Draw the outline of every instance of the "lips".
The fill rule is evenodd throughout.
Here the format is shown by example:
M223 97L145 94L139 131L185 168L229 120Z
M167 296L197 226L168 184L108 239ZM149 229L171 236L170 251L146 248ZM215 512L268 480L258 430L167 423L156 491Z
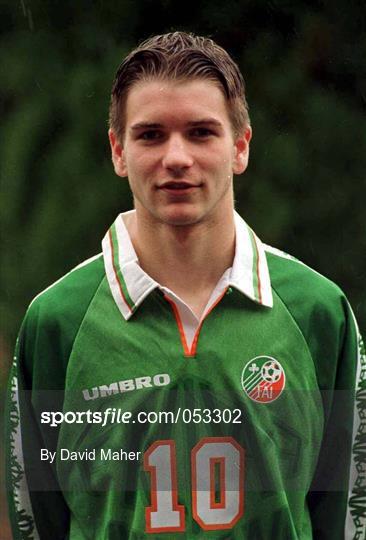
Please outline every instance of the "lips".
M200 185L193 184L188 182L180 181L179 182L175 181L170 181L161 185L158 189L166 190L171 191L178 191L176 192L191 190L200 187Z

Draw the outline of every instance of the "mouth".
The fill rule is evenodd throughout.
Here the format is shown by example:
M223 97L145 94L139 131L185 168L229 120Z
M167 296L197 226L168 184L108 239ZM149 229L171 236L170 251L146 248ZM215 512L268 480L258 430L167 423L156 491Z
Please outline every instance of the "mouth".
M181 181L170 181L165 183L160 186L158 186L158 189L161 190L171 193L180 194L188 193L193 191L202 186L202 184L193 184L189 182Z

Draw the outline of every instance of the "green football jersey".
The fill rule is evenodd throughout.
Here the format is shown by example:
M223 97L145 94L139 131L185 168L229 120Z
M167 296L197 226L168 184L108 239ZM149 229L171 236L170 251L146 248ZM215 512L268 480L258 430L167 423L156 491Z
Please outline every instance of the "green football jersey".
M103 253L82 264L37 297L29 307L19 335L9 384L7 444L9 503L14 538L89 540L181 538L311 540L365 539L365 407L366 361L357 327L347 300L337 286L290 256L263 244L236 214L236 255L222 291L213 299L190 339L177 302L141 269L120 215L103 240Z

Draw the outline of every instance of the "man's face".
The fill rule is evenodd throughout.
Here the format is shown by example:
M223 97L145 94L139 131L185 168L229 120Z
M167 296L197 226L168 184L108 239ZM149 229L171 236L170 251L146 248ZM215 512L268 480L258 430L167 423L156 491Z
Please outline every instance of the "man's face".
M214 82L198 79L181 82L152 80L135 84L129 92L126 103L126 120L124 141L118 141L111 129L109 134L115 171L120 177L128 176L138 216L143 219L161 222L171 225L189 225L213 219L233 210L232 185L233 173L241 174L247 166L251 130L248 126L242 135L235 140L233 134L223 93Z

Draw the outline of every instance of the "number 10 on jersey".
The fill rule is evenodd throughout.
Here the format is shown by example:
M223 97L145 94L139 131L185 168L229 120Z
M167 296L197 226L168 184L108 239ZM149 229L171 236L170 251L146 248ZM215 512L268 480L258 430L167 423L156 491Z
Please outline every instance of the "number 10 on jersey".
M244 450L232 437L208 437L200 440L191 451L192 516L203 530L231 529L243 515L244 507ZM151 474L151 505L145 509L146 529L148 533L185 531L185 507L178 503L178 494L175 440L160 440L152 444L144 454L144 468Z

